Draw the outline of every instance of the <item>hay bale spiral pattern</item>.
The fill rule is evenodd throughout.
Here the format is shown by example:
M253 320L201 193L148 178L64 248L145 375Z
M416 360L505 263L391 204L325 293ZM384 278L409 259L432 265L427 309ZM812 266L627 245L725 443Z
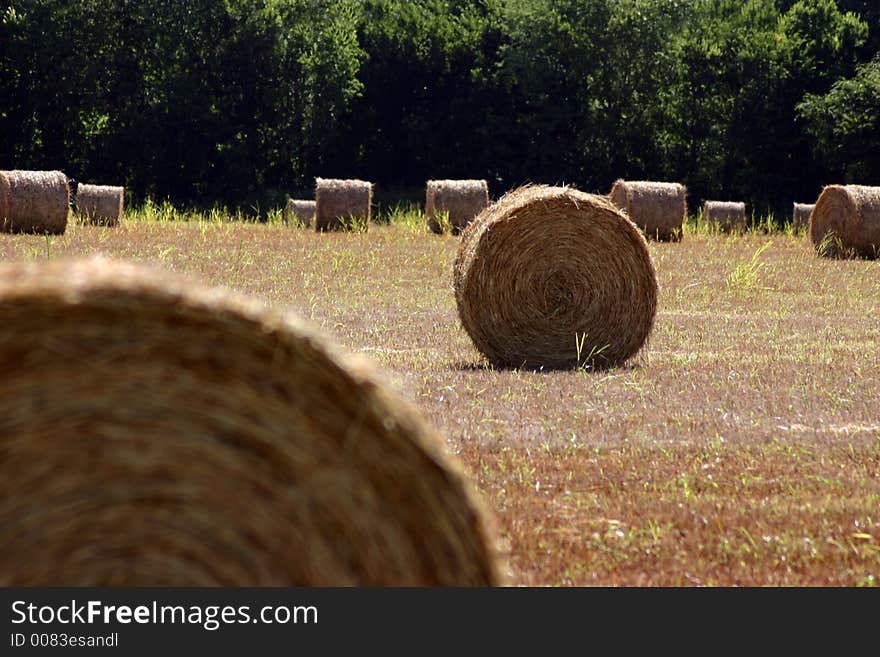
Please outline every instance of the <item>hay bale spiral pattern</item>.
M0 265L0 528L0 585L186 586L491 585L500 581L489 518L457 463L444 451L442 441L409 403L392 394L366 363L344 353L295 317L271 313L253 300L220 289L204 288L162 271L109 259Z
M633 222L640 227L647 237L661 241L679 241L683 233L683 227L687 214L686 188L678 183L647 181L632 181L616 180L608 196L616 207L624 211Z
M0 231L11 233L62 234L66 231L69 209L69 190L66 175L60 171L44 171L10 170L0 172Z
M425 213L430 230L435 233L440 234L444 232L444 228L439 220L439 213L448 213L449 228L453 234L459 234L489 203L488 185L486 180L429 180L426 185Z
M485 209L463 233L452 273L460 321L478 350L492 363L500 367L567 368L588 365L596 368L621 364L639 351L648 339L656 312L658 281L646 241L639 229L604 196L588 194L569 188L538 185L518 188Z
M810 235L812 243L821 255L840 258L855 257L874 259L880 255L880 187L874 187L855 185L831 185L825 187L817 200L811 216L810 225Z

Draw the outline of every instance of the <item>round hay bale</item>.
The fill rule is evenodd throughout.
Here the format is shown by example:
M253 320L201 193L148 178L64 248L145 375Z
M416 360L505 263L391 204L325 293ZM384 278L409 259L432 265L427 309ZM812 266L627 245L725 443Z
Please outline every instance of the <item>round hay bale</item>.
M69 191L66 174L59 171L42 171L10 170L0 172L0 231L11 233L62 234L66 231L69 209Z
M299 200L289 199L285 208L284 217L285 222L289 224L295 222L299 222L306 228L310 228L315 215L316 207L316 202L312 200Z
M745 202L738 202L716 201L708 200L704 202L703 211L703 217L705 221L722 232L737 233L746 232L748 225Z
M618 179L613 185L609 195L615 206L624 211L635 224L639 226L647 237L662 241L679 241L683 233L683 226L687 215L686 188L678 183L643 181L626 181Z
M450 231L454 234L459 234L489 203L488 185L486 180L428 180L426 187L426 193L425 212L429 228L433 233L441 234L445 231L438 215L445 213L448 217Z
M810 237L818 252L822 255L833 257L859 257L873 259L877 258L880 251L880 187L874 187L855 185L831 185L825 187L817 200L810 219Z
M0 528L0 586L200 586L495 585L500 579L492 520L459 465L413 405L394 394L363 359L345 354L295 317L273 313L251 299L200 285L167 272L110 259L0 264Z
M361 229L367 230L370 222L373 191L373 183L354 179L330 179L316 178L315 207L315 226L317 231Z
M656 313L658 281L643 233L606 198L568 188L539 185L519 187L488 207L464 230L452 273L460 321L478 350L495 366L559 369L586 366L598 368L621 364L636 353L647 341Z
M796 230L808 227L809 225L809 219L815 204L808 204L793 202L792 221L792 227Z
M83 221L87 223L112 227L117 226L121 223L124 212L124 187L119 186L96 185L79 183L76 194L77 212Z

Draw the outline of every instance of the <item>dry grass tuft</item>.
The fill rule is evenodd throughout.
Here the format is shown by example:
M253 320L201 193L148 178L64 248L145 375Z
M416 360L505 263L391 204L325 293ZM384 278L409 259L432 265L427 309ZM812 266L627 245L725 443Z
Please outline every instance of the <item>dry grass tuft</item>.
M490 518L459 466L415 408L393 393L361 357L349 356L296 317L271 312L254 300L219 288L206 288L162 270L97 258L1 265L0 282L0 520L10 531L0 532L0 585L182 586L493 585L500 577Z
M0 172L0 231L11 233L63 234L66 229L69 210L69 192L66 175L59 171L39 171L12 170Z
M659 286L645 239L636 226L603 196L591 195L569 188L536 185L513 190L482 212L464 233L454 265L454 284L460 320L479 351L497 366L539 368L604 367L623 363L644 345L652 328Z

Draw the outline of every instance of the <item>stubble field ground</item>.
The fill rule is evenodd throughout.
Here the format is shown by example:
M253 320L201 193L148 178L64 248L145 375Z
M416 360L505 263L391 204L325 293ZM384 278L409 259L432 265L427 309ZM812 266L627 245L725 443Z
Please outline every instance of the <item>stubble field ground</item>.
M880 262L819 258L803 234L754 232L730 237L689 226L681 243L649 243L661 286L653 337L640 355L624 367L605 371L537 372L488 368L458 321L450 273L460 238L430 234L417 212L396 212L388 224L372 224L367 232L320 234L297 227L189 217L167 222L141 211L116 229L73 225L61 237L7 236L0 242L2 259L39 259L100 254L155 265L258 297L273 307L294 311L322 328L342 346L373 358L391 386L417 405L462 462L496 517L510 585L613 586L879 586L880 570Z

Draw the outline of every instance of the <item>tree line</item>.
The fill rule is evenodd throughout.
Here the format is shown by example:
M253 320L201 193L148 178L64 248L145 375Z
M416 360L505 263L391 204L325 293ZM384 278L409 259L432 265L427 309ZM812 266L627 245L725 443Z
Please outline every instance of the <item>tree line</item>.
M416 194L430 178L487 178L493 196L525 182L568 184L606 194L616 177L684 182L692 202L710 198L747 201L756 212L787 216L793 201L812 202L825 183L880 184L880 6L871 0L162 0L9 0L0 4L0 168L60 169L80 181L125 185L132 202L167 200L192 207L229 206L261 209L312 192L315 176L367 179L391 195Z

